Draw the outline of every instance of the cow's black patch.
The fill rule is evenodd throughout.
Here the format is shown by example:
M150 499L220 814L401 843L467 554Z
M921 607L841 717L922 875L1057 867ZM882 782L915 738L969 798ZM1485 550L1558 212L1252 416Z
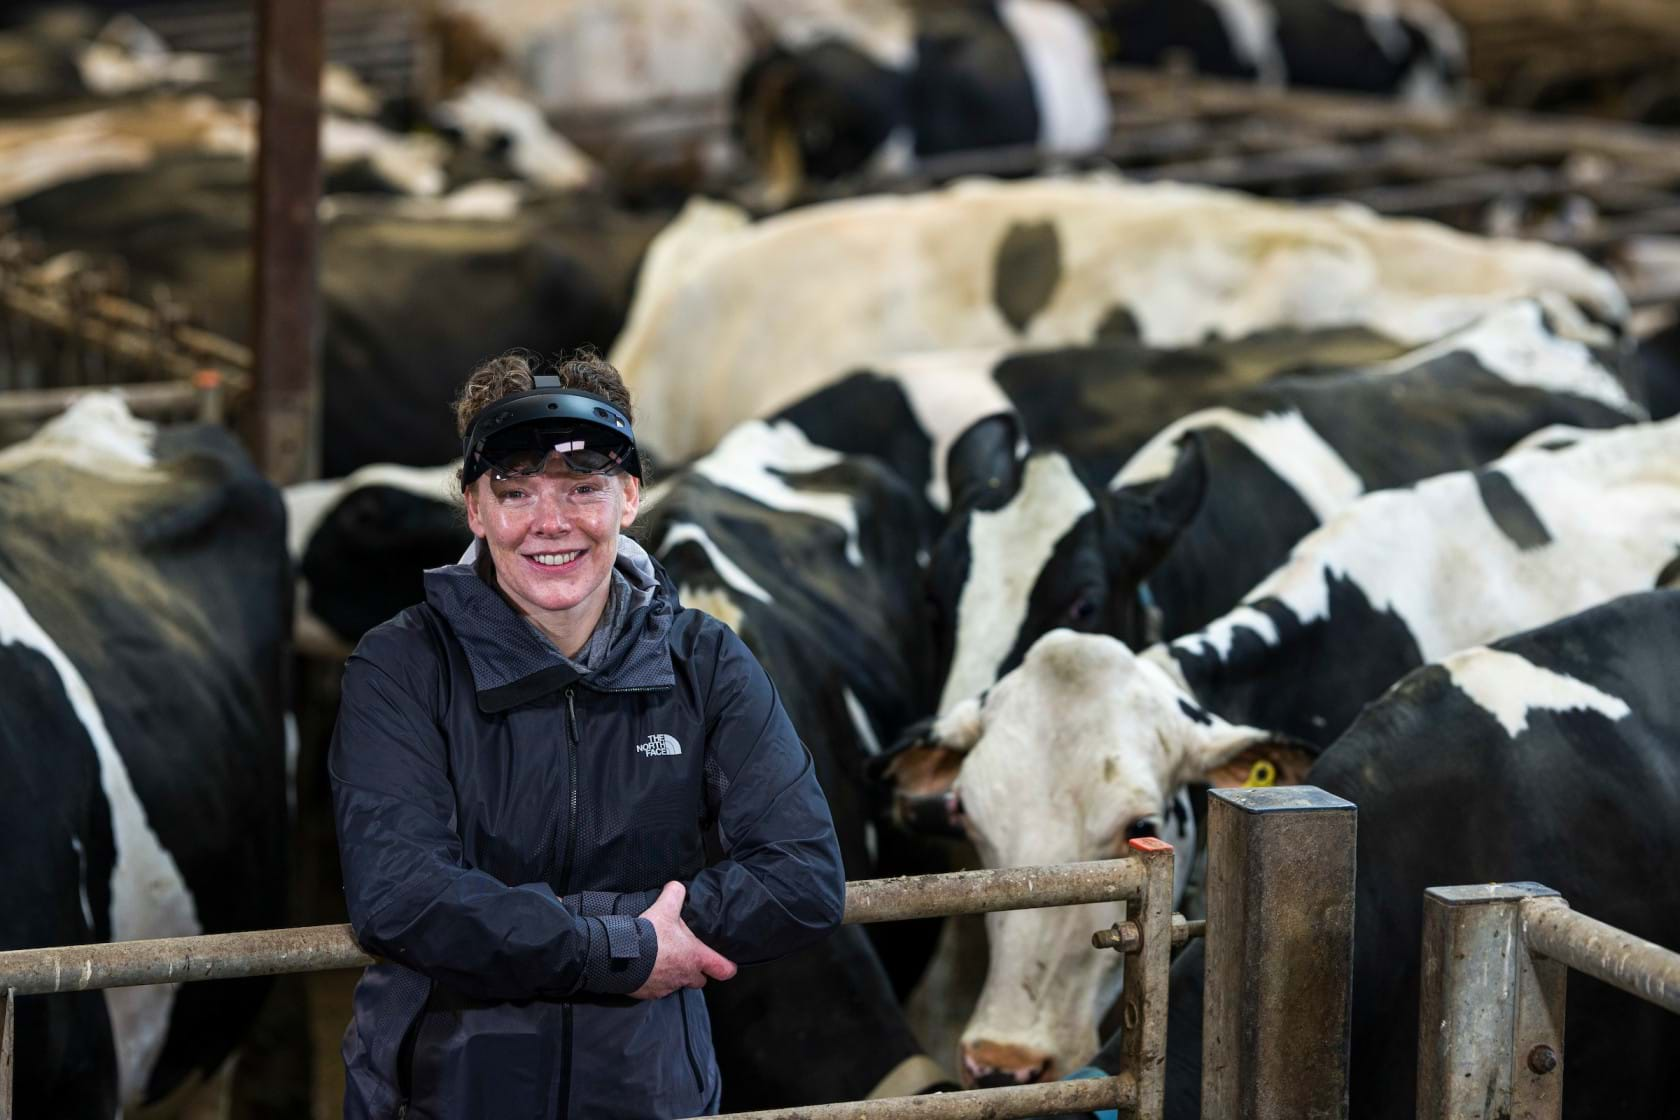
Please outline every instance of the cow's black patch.
M1660 572L1655 582L1657 588L1680 590L1680 555L1676 555Z
M1117 304L1107 312L1096 328L1096 342L1128 342L1141 340L1142 336L1141 328L1133 312L1126 306Z
M993 301L1004 318L1017 333L1024 332L1033 319L1047 307L1062 278L1062 255L1059 237L1053 221L1012 224L999 246L994 262Z
M1478 490L1484 506L1502 533L1521 549L1525 551L1541 547L1551 542L1552 538L1544 523L1532 506L1503 472L1491 469L1475 472Z
M1184 698L1180 698L1179 706L1185 715L1199 724L1212 725L1212 718L1206 710Z
M931 460L932 440L923 429L897 379L862 370L823 387L777 413L774 419L789 421L815 444L849 455L865 455L884 461L918 493L925 493L934 468Z

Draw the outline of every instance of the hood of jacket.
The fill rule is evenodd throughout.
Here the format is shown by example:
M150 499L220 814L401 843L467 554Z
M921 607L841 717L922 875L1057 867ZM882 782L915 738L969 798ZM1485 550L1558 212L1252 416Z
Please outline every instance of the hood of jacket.
M457 563L429 570L424 575L425 600L447 620L467 656L479 708L488 713L504 711L574 683L604 692L657 690L670 687L676 681L667 641L675 611L675 597L656 561L635 541L621 534L611 579L624 581L618 592L627 596L626 610L603 612L602 624L610 626L616 613L619 621L596 664L587 669L563 655L553 643L503 598L479 573L482 541L475 539Z

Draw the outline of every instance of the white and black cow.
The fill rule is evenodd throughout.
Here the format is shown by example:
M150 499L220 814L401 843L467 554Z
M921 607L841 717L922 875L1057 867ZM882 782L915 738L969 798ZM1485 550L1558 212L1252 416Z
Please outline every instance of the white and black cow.
M750 162L768 181L772 197L785 202L804 181L907 174L920 159L986 147L1033 147L1049 155L1078 155L1098 149L1108 140L1110 109L1095 28L1079 8L1062 0L961 0L948 3L908 4L899 39L883 46L878 35L859 42L838 29L819 31L792 41L786 38L752 61L740 78L735 97L735 132Z
M1359 806L1349 1114L1367 1120L1409 1120L1414 1116L1423 894L1429 887L1529 880L1557 889L1575 910L1666 946L1680 945L1680 897L1666 887L1680 858L1680 785L1680 591L1654 591L1628 596L1490 645L1468 649L1411 673L1363 713L1302 778ZM1656 1117L1672 1112L1675 1072L1667 1057L1680 1050L1680 1017L1572 971L1566 998L1564 1113L1584 1117ZM1171 983L1167 1075L1169 1120L1200 1117L1203 946L1197 941L1175 962ZM1091 1063L1108 1070L1118 1069L1118 1036Z
M1057 626L1115 635L1136 646L1191 631L1222 613L1282 561L1298 540L1360 495L1489 461L1535 430L1556 424L1598 428L1629 422L1645 413L1625 384L1622 357L1612 338L1589 332L1587 342L1558 327L1539 302L1521 301L1490 314L1470 327L1393 361L1331 375L1284 378L1225 395L1223 403L1174 418L1151 436L1117 419L1097 431L1129 458L1122 468L1093 486L1088 458L1054 449L1019 456L1011 440L982 431L1007 427L1004 420L989 421L954 446L949 472L958 499L928 568L929 593L936 605L942 712L980 691L1016 663L1039 636ZM1162 414L1140 409L1134 419L1153 425ZM1187 412L1198 403L1193 385L1181 398ZM1123 399L1125 381L1110 390Z
M988 867L1046 864L1108 857L1123 851L1128 836L1156 832L1163 805L1187 782L1264 780L1255 763L1268 760L1286 782L1300 774L1278 740L1326 747L1374 697L1407 672L1429 661L1661 583L1680 554L1680 420L1583 434L1563 451L1521 451L1485 468L1436 476L1411 488L1366 495L1302 542L1290 560L1231 612L1200 631L1136 655L1116 639L1057 630L1038 640L1017 669L939 719L926 746L907 751L896 767L904 793L946 796ZM1089 931L1113 920L1112 906L989 915L991 969L963 1041L966 1078L1017 1081L1053 1076L1083 1063L1095 1049L1097 1021L1120 981L1119 959L1088 950Z
M920 869L921 853L890 830L877 835L866 767L888 739L927 702L929 666L920 643L919 557L933 530L933 511L924 498L881 462L815 445L789 418L745 422L729 433L715 450L657 488L638 530L687 605L707 610L736 630L774 680L794 726L810 749L831 807L850 879ZM854 1099L869 1093L895 1066L920 1055L885 976L858 978L868 940L849 929L830 944L706 990L719 1022L776 1022L777 1029L718 1030L730 1110ZM905 987L926 957L934 930L897 931L897 942L884 945L889 963L905 962L898 982ZM730 1063L756 1075L727 1080ZM937 1081L922 1063L922 1081L912 1091Z
M0 866L7 901L0 909L0 948L12 949L279 927L286 925L286 757L282 657L289 634L290 589L280 500L225 431L204 427L155 432L109 394L85 397L29 440L0 451L0 503L6 527L0 550ZM17 1114L103 1120L218 1072L257 1013L267 980L128 988L20 999L17 1013Z
M297 645L304 652L335 657L347 656L366 631L423 599L423 571L455 562L472 539L460 503L459 462L427 469L381 463L360 469L346 478L302 483L285 489L288 549L297 573Z
M1013 182L971 181L915 195L870 197L804 208L754 223L717 203L695 202L656 238L643 264L629 318L611 353L643 410L642 441L676 463L699 456L742 419L769 415L847 371L920 351L976 348L1019 349L1083 345L1121 332L1155 348L1178 348L1283 329L1363 329L1403 346L1424 346L1509 301L1550 291L1602 324L1619 324L1627 304L1611 277L1574 254L1540 244L1472 238L1423 221L1384 219L1353 205L1302 207L1181 184L1136 184L1095 176Z
M1176 60L1188 61L1199 72L1281 85L1325 87L1371 94L1393 94L1417 103L1442 103L1456 98L1466 73L1464 35L1455 21L1432 0L1104 0L1100 7L1116 61L1129 65L1157 66Z

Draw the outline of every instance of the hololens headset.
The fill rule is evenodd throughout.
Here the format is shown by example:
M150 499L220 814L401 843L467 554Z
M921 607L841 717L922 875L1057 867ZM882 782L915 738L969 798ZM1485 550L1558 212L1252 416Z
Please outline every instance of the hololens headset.
M491 470L500 478L541 474L550 456L558 454L569 469L583 474L607 473L620 468L641 479L642 469L631 425L623 413L606 400L579 390L563 388L556 374L536 374L532 390L507 395L487 406L473 422L463 442L463 487L469 486L481 475Z

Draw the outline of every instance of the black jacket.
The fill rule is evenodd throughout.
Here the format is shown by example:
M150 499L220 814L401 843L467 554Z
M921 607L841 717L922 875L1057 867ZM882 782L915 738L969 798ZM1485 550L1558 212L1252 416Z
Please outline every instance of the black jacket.
M636 917L672 878L689 888L682 916L698 937L740 965L764 961L812 944L839 923L845 886L832 821L810 761L764 671L730 629L699 611L680 608L646 552L622 539L617 566L633 592L629 616L595 669L581 673L479 578L470 561L426 573L426 601L367 633L347 664L330 765L350 921L362 945L388 960L366 970L342 1049L348 1070L345 1117L449 1119L690 1116L715 1109L720 1090L705 1005L698 991L682 990L656 1002L627 999L652 969L657 945L650 922ZM725 857L707 866L706 833L712 832Z

